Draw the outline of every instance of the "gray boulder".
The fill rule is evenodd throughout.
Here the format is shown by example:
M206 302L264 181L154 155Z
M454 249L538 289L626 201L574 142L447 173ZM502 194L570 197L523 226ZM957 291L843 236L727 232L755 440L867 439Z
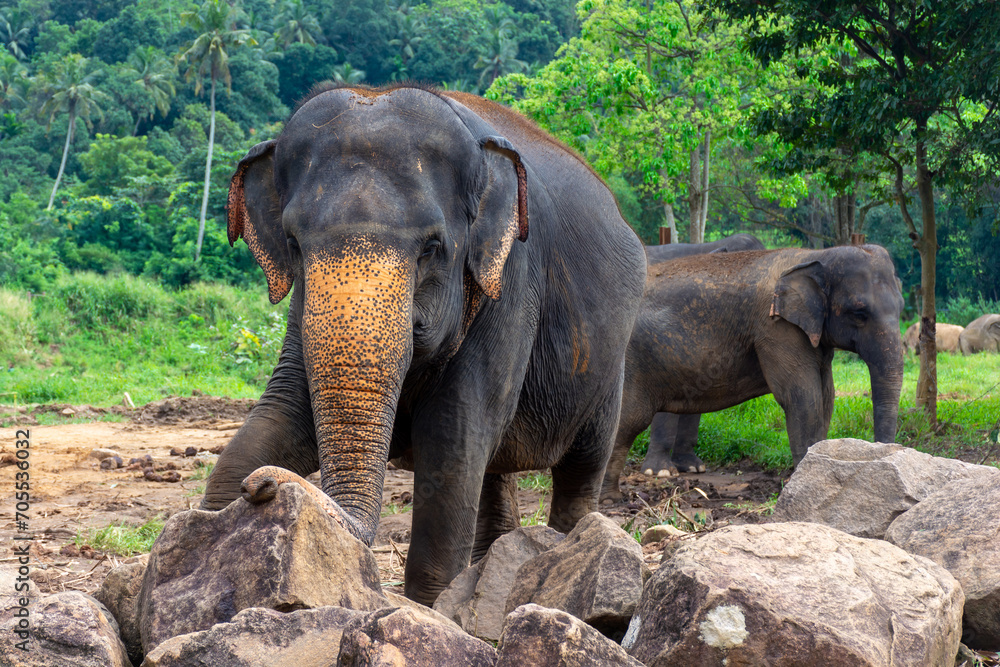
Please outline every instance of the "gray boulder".
M506 602L513 586L519 569L525 562L555 546L564 539L565 535L546 526L530 526L519 528L497 539L482 559L462 572L439 596L433 608L457 623L468 633L486 640L497 641L503 628Z
M412 665L432 665L474 667L492 667L497 661L496 650L488 644L469 635L449 624L440 622L437 618L411 607L385 609L354 619L343 632L339 657L336 664L354 667L382 667Z
M944 485L955 480L1000 475L998 469L930 455L896 444L874 443L853 439L837 439L818 442L811 446L780 494L773 515L774 521L805 521L823 524L859 537L882 538L889 525L895 518Z
M207 630L173 637L159 644L146 658L143 667L191 667L195 665L216 665L228 667L257 667L264 664L273 667L324 667L335 664L340 647L343 630L351 621L366 613L337 607L321 607L284 613L262 608L245 609L235 616L231 622L218 624Z
M137 615L137 603L148 559L148 553L132 561L111 570L94 597L106 607L116 620L120 629L119 634L127 650L130 660L137 665L142 662L143 655Z
M14 633L20 619L5 612L0 625L0 663L12 667L131 667L126 650L118 635L118 627L111 613L94 598L77 591L67 591L40 598L28 607L30 634L25 651L16 645L25 640Z
M805 523L728 526L681 546L647 584L622 646L645 665L766 665L770 666L813 665L870 665L902 667L939 667L953 664L959 646L963 597L960 585L948 572L924 557L911 555L886 542L855 537L825 526Z
M565 612L529 604L519 607L507 616L498 648L499 656L497 667L641 667L641 663L629 656L623 648L577 618Z
M567 612L612 637L624 632L639 600L644 582L649 576L649 570L644 562L640 545L611 519L595 512L585 516L559 544L525 562L518 571L504 610L509 613L521 605L531 603Z
M138 619L143 648L147 653L169 638L211 628L214 624L229 622L240 610L260 606L284 612L326 606L337 606L359 610L375 610L389 604L381 590L376 560L368 548L333 521L319 504L299 485L283 484L272 501L255 506L239 499L220 512L193 510L171 517L152 549L138 600Z
M948 570L960 583L965 595L962 642L975 649L1000 650L1000 476L983 476L975 479L953 482L927 497L893 522L889 527L885 539L910 553L926 557Z

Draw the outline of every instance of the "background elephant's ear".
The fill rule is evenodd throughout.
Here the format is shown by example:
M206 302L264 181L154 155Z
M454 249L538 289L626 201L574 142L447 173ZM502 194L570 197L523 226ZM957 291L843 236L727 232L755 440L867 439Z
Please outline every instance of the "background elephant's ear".
M254 145L240 162L231 180L228 199L228 238L231 246L242 236L265 274L271 303L276 304L286 296L292 287L293 276L286 238L281 223L280 203L274 183L274 160L275 140Z
M780 317L797 326L805 332L814 348L818 346L822 335L827 307L826 289L823 266L815 260L794 266L783 273L779 279L775 289L770 315Z
M467 265L476 282L486 295L495 301L500 298L502 289L501 278L503 268L514 240L526 241L528 234L527 192L527 178L525 168L517 151L504 137L488 136L480 139L486 165L485 185L479 198L478 210L470 229L470 241Z

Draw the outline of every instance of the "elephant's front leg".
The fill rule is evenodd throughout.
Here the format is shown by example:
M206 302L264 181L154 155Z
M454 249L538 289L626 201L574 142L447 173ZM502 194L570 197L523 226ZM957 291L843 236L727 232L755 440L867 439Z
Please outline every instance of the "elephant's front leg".
M455 453L443 456L440 451L420 452L419 446L415 450L414 501L410 546L405 567L405 594L408 598L431 606L442 590L469 564L475 538L481 488L486 466L485 456L469 459Z
M787 430L794 467L802 460L811 445L826 437L828 422L824 400L824 384L821 371L821 354L809 346L803 337L804 344L799 349L786 351L782 354L771 355L766 352L760 353L760 362L768 387L785 413Z
M214 510L222 509L241 495L241 483L251 473L262 466L277 466L305 476L319 469L319 462L313 416L302 358L302 346L294 305L289 315L288 327L279 362L261 398L251 411L244 424L223 451L207 482L205 496L200 504L201 509Z

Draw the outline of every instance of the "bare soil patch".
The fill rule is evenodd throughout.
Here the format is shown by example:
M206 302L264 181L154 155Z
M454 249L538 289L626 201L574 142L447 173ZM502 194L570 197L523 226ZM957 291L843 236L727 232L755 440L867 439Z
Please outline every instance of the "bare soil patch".
M31 451L30 466L32 497L28 529L36 538L32 545L32 577L44 593L73 589L94 593L109 571L128 557L75 545L77 537L119 521L138 526L155 517L166 519L177 512L199 507L205 481L199 477L199 462L213 462L237 430L255 401L202 396L169 397L132 410L124 407L100 408L57 404L0 409L4 426L0 433L0 479L14 481L15 429L30 428ZM637 536L649 525L669 521L691 530L690 519L703 530L734 522L760 522L768 517L762 506L778 492L785 477L764 471L735 467L670 479L649 479L630 463L623 478L623 500L599 508ZM383 492L383 513L374 549L385 585L401 586L412 517L412 473L389 467ZM543 521L549 509L549 491L521 490L518 499L524 521ZM0 505L0 541L7 542L17 534L13 501ZM99 448L116 450L126 467L105 470L91 452ZM667 544L652 544L644 548L649 565L655 569ZM43 420L67 422L40 426L38 417L46 413L56 415ZM124 421L95 421L119 414ZM141 459L145 462L128 467L131 459ZM143 474L151 461L154 474ZM174 477L179 481L154 481ZM10 559L2 553L0 563Z

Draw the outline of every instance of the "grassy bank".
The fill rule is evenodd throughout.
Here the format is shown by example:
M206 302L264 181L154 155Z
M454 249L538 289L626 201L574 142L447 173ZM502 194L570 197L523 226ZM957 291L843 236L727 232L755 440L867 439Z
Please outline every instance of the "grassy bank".
M127 391L137 406L171 394L190 395L195 389L210 395L257 399L277 361L284 333L287 303L271 306L263 289L246 291L220 284L197 284L180 291L169 291L152 282L133 277L77 274L64 278L44 296L30 298L26 293L0 289L0 403L54 403L119 405ZM940 354L938 360L939 418L944 426L933 433L922 413L913 406L919 364L912 355L906 361L898 441L937 454L975 459L975 450L988 450L986 436L1000 417L1000 355L983 354L969 357ZM791 466L783 413L772 397L766 396L702 418L698 453L706 460L717 463L749 459L769 469ZM868 367L855 356L839 352L833 364L837 396L830 437L873 438ZM644 451L647 434L641 435L633 452Z
M110 277L78 273L64 279L43 296L32 297L0 288L0 309L5 313L0 326L0 402L37 403L54 402L103 406L122 403L124 391L138 405L172 394L190 395L193 390L236 398L259 396L276 362L284 335L287 304L271 306L262 290L249 293L221 284L197 284L180 291L168 291L153 282L124 275Z

